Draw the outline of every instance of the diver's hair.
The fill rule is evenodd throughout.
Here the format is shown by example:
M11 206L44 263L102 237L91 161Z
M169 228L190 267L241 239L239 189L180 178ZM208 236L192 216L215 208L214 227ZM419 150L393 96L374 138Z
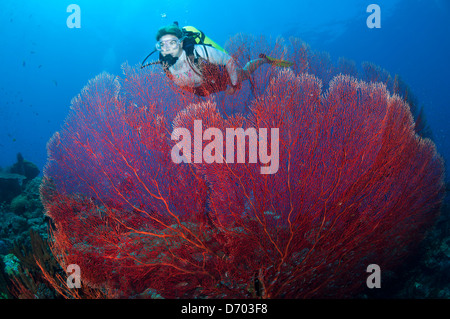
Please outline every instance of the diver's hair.
M156 34L156 41L159 41L160 38L165 35L170 34L174 35L175 36L179 39L182 37L182 31L179 27L179 26L175 24L171 24L160 28Z

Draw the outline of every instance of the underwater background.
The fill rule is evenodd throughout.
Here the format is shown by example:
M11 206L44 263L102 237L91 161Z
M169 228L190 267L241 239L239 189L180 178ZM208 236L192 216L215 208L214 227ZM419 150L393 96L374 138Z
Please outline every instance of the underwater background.
M334 1L330 0L284 1L229 1L218 3L209 0L189 1L59 1L24 1L2 0L0 6L0 60L2 75L0 79L0 167L4 168L16 164L18 152L26 160L35 164L41 174L47 160L46 144L52 135L59 130L68 114L72 98L76 96L89 80L104 71L117 75L122 75L121 64L127 62L131 65L139 64L154 48L156 29L177 20L181 26L192 25L201 30L214 41L222 45L231 37L238 33L289 38L295 36L307 43L314 50L329 52L333 63L342 57L355 61L357 65L365 61L371 62L393 74L398 74L416 97L419 107L423 107L425 117L438 151L446 161L450 156L450 94L448 76L450 69L450 26L447 21L450 14L450 0L386 0L368 1L352 0ZM444 288L449 275L440 278L439 293L418 286L417 281L412 284L421 293L404 294L400 297L450 297L450 292ZM366 21L370 14L366 9L373 2L381 7L381 28L368 28ZM70 14L66 8L73 3L81 8L81 28L68 28L66 21ZM436 236L442 239L434 258L443 252L447 260L441 260L440 270L449 269L450 243L442 240L443 231ZM28 214L28 225L38 224L37 215ZM5 213L1 217L4 221L11 216ZM36 193L27 195L38 201ZM8 246L0 241L0 248ZM0 254L7 254L6 248Z

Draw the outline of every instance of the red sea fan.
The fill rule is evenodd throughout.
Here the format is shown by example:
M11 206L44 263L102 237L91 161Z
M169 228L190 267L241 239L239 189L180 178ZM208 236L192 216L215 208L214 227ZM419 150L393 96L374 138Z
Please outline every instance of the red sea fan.
M119 99L119 83L115 77L102 73L89 83L80 95L72 101L72 110L63 130L55 135L49 143L49 159L41 192L45 206L56 227L54 234L54 248L66 255L65 264L75 263L81 267L85 283L94 286L103 286L110 290L121 290L120 294L129 294L128 287L134 291L139 289L134 284L146 284L142 277L169 257L174 251L167 251L165 255L149 248L158 244L166 249L175 244L180 252L184 245L177 242L181 238L191 244L199 239L181 222L188 223L191 218L197 222L204 219L206 188L203 181L193 174L188 166L174 165L170 158L168 124L164 117L152 112L154 108L138 108L125 99ZM189 248L181 253L190 253ZM160 260L153 260L157 255Z
M101 288L108 297L131 297L151 289L168 298L252 298L346 297L354 295L365 283L367 265L376 263L384 270L393 269L422 238L437 216L443 195L443 165L433 143L416 135L409 107L400 97L389 92L384 84L362 82L351 76L339 75L328 81L324 92L321 79L311 74L288 71L275 73L273 68L262 69L255 75L252 92L248 86L234 98L249 109L247 113L227 114L226 101L230 98L219 95L201 99L171 87L161 74L126 66L124 80L103 73L90 82L79 96L72 101L72 110L63 128L48 144L49 156L41 192L46 211L54 223L53 250L64 266L73 263L80 266L82 282L88 286ZM186 129L184 138L192 147L182 155L193 160L179 163L173 161L174 146L181 138L176 129ZM226 144L228 129L249 134L241 143ZM291 39L301 54L296 60L305 62L308 50ZM195 133L195 126L201 120L201 140ZM277 46L272 53L284 54ZM195 146L201 149L196 155Z
M281 73L272 81L265 94L256 99L251 108L252 113L243 124L242 128L280 128L279 149L280 166L276 174L262 175L260 169L263 163L251 164L245 163L203 164L201 169L210 184L211 218L227 239L228 254L232 267L228 270L232 282L250 282L256 278L263 286L263 294L267 297L328 297L347 296L364 282L365 270L370 263L377 263L384 269L392 269L421 238L436 216L442 195L442 161L436 153L433 143L414 134L412 118L407 105L397 96L390 96L383 85L360 82L348 76L338 76L331 82L328 92L321 92L321 81L310 75L295 76L291 71ZM203 115L197 108L208 110L205 122L216 112L210 105L200 105L186 110L181 116L192 120ZM219 128L224 125L215 120L214 125Z

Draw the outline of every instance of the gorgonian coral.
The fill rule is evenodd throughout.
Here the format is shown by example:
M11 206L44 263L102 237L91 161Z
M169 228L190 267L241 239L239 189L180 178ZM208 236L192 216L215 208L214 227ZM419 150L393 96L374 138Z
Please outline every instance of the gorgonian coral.
M168 298L208 297L213 298L283 298L352 296L365 282L367 265L375 263L383 269L392 269L418 243L437 216L443 195L443 165L432 141L416 134L413 116L399 85L362 81L353 65L342 61L334 67L326 55L313 54L307 46L295 39L285 42L279 39L274 45L262 40L250 42L237 35L227 47L239 61L263 51L269 55L294 61L296 65L287 71L264 65L234 97L218 94L203 99L175 88L158 70L141 70L124 64L124 76L120 78L104 73L93 79L73 101L71 111L63 127L48 143L49 158L41 191L46 211L54 223L52 248L63 266L74 263L80 266L83 284L102 289L108 297L130 297L151 289ZM202 133L211 128L224 132L228 129L242 129L245 142L218 146L218 133L205 137L194 143L211 157L224 160L175 163L171 155L177 142L172 134L176 128L185 128L194 136L195 121L201 121ZM259 156L250 161L252 147L260 148L265 137L266 156L277 154L278 166L274 174L261 174L261 169L271 164ZM279 130L277 137L260 134L262 128ZM252 129L258 133L256 146L248 143ZM340 67L353 75L337 74ZM243 43L254 43L252 47L243 49ZM232 153L236 160L232 161L224 155ZM244 161L237 161L239 154L244 156Z

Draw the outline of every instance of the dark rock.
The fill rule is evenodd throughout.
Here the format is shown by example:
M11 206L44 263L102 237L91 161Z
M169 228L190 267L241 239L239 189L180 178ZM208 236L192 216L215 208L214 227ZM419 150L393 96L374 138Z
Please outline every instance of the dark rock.
M5 202L10 203L12 199L21 194L23 185L23 181L27 178L23 175L5 172L0 172L0 203Z

